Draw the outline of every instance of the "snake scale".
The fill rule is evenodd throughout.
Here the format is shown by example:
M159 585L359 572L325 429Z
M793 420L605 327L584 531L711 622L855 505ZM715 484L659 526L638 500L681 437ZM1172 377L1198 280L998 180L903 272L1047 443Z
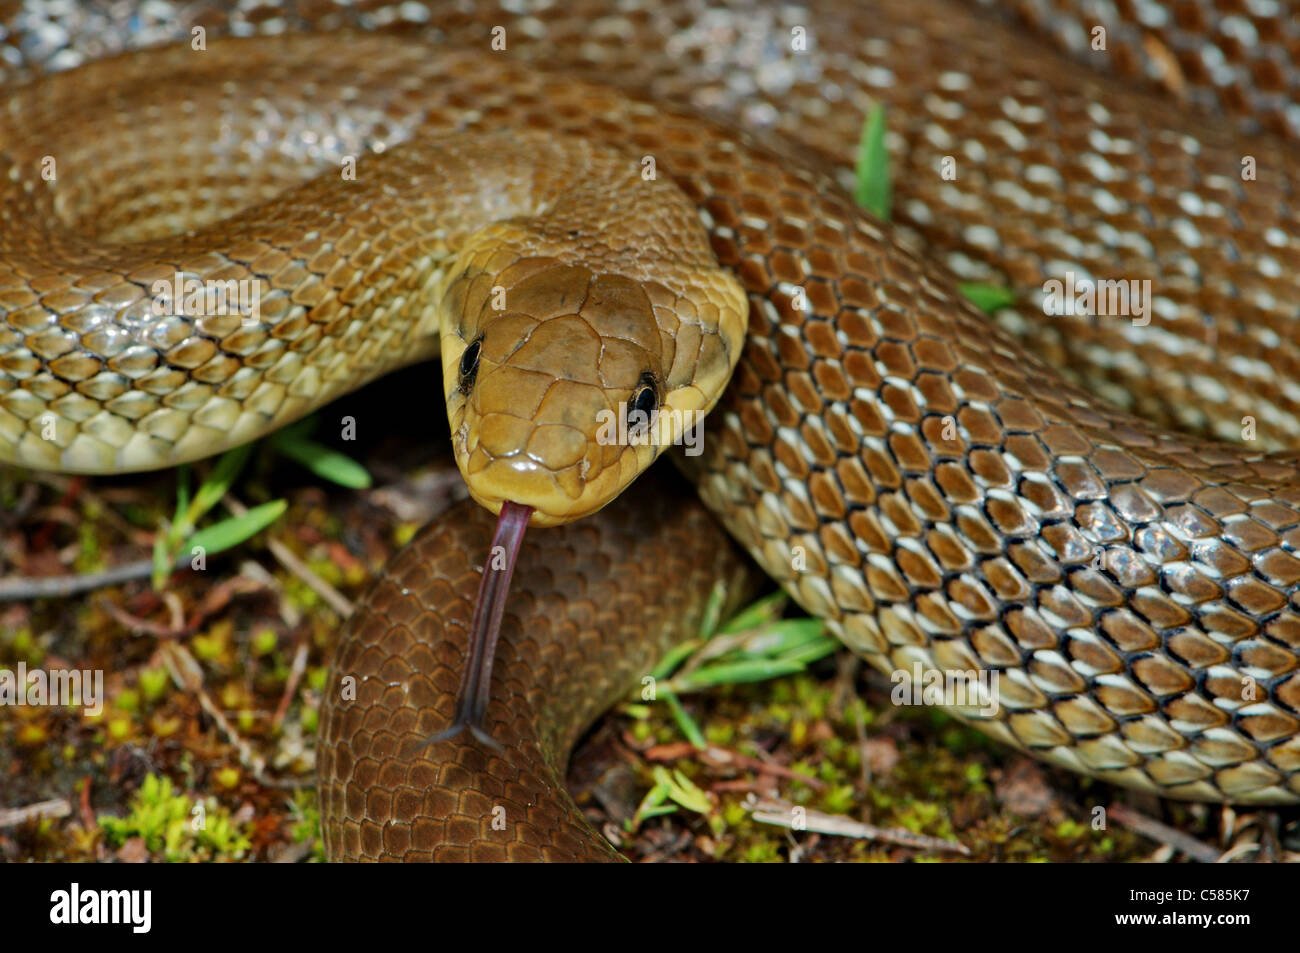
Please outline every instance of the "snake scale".
M1177 11L1020 3L1022 17L1051 27L1061 53L982 5L914 0L709 7L678 0L651 6L586 3L508 9L305 3L225 15L198 5L141 31L144 42L212 28L206 50L176 45L25 80L116 48L56 37L10 10L0 154L0 459L46 468L112 473L193 459L266 432L395 367L437 353L430 289L487 313L475 274L510 274L538 308L528 327L574 312L593 327L635 298L641 311L613 334L654 373L615 363L620 393L667 398L688 331L691 353L725 352L736 372L704 424L703 454L686 462L701 499L765 572L877 669L997 670L1001 706L990 720L963 712L991 736L1072 770L1169 797L1244 803L1300 803L1300 484L1297 480L1300 254L1291 154L1297 130L1294 18L1283 5L1180 3ZM358 696L326 707L319 765L327 844L332 857L404 859L603 858L611 853L556 786L576 735L696 619L717 577L746 592L744 565L696 510L641 482L595 516L529 536L506 617L488 724L501 752L468 740L421 746L448 718L491 515L461 507L398 555L348 623L335 674L356 676ZM501 159L505 180L543 191L577 153L593 168L618 154L684 195L723 274L676 316L672 336L636 323L688 298L667 278L640 298L596 282L640 273L660 212L633 213L635 241L588 241L579 228L505 235L535 255L543 239L559 241L552 262L593 261L575 295L493 255L444 264L457 225L401 213L437 191L442 174L421 174L417 148L443 149L433 167L470 177L510 140L538 160L533 172ZM265 286L260 322L148 315L146 288L175 269L206 279L253 278ZM888 106L896 220L885 226L853 205L848 165L870 104ZM1069 276L1150 281L1145 315L1045 314L1046 282ZM448 394L488 420L490 389L469 372L509 365L491 330L443 352ZM701 343L727 322L730 275L748 297L746 340L734 351ZM1006 283L1017 299L991 319L958 294L955 278ZM561 435L533 455L586 476L595 464ZM497 197L441 197L473 222ZM561 357L555 379L575 385L591 370ZM671 574L668 615L645 566ZM711 264L689 251L674 263L696 275ZM509 427L474 445L507 453ZM339 167L358 155L357 180L340 185ZM647 358L658 336L672 337L669 357Z

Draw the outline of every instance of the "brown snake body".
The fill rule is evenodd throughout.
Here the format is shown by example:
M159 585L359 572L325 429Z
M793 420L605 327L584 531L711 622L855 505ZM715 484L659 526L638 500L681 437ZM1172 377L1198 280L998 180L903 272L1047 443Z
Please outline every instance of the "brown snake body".
M702 498L770 576L879 669L998 670L1001 708L981 729L1059 765L1171 797L1252 803L1300 802L1299 483L1290 449L1297 443L1300 247L1286 129L1258 134L1227 119L1172 107L1154 91L1063 65L1017 33L956 5L887 2L868 8L828 3L782 13L700 11L689 3L625 16L578 10L518 23L508 55L481 49L492 12L446 17L436 56L423 39L318 36L215 42L199 61L179 47L113 62L102 75L139 73L130 110L115 92L87 103L71 72L12 95L0 122L5 198L0 239L0 455L43 466L109 470L92 442L73 460L59 457L38 427L51 408L76 436L127 447L150 418L175 460L213 451L218 434L247 439L430 349L417 300L426 235L342 198L320 177L278 198L305 170L335 169L342 156L438 131L540 130L654 160L696 206L718 262L737 276L749 297L748 337L730 388L705 423L704 454L690 465ZM591 672L533 699L556 719L529 735L499 698L490 712L506 755L468 748L413 750L450 712L446 675L456 644L421 642L462 627L469 545L486 541L481 518L464 515L402 554L351 622L337 670L358 675L358 700L327 712L321 767L328 844L338 857L602 856L608 850L568 812L537 806L579 729L644 669L647 646L600 617L603 596L589 596L547 638L528 634L559 609L515 607L496 685L563 664L566 632L581 633L612 682L569 705L562 696L593 683ZM129 338L131 295L159 261L208 274L257 274L281 293L262 329L151 324L158 341ZM870 101L887 102L894 142L897 230L864 216L835 182ZM1067 273L1151 281L1149 323L1101 314L1043 318L1042 284ZM622 510L554 533L573 570L552 575L590 585L650 535ZM707 565L683 591L681 629L711 571L733 572L729 556L691 550L704 532L673 523L635 561ZM995 324L957 294L951 271L1027 289ZM146 130L131 153L111 133L129 117L171 108L189 70L188 114L208 138L180 136L180 114ZM41 157L55 151L69 171L53 190L34 185ZM109 257L104 239L142 238L148 261ZM489 823L502 798L530 818L501 835ZM730 111L753 135L698 117L690 107ZM1206 98L1192 70L1170 84L1185 98ZM419 560L447 560L441 579L425 583ZM806 54L789 47L796 26L814 36ZM260 206L239 228L228 208ZM155 166L147 158L166 145L176 162ZM1169 428L1247 441L1235 447ZM673 632L646 626L655 646ZM629 606L651 600L629 586ZM70 102L86 123L66 122Z

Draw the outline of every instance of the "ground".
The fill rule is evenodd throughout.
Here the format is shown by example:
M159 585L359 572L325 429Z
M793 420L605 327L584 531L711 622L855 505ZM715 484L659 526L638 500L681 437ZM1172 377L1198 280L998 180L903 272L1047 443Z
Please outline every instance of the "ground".
M175 573L160 594L143 578L73 596L0 603L0 667L103 668L108 702L97 717L66 708L0 706L0 860L127 860L312 861L322 857L312 769L319 703L344 602L356 599L386 560L431 514L464 492L447 451L438 395L426 369L414 369L371 386L327 409L328 419L356 418L356 440L317 439L363 463L375 481L367 491L334 486L264 444L256 449L229 495L249 508L283 498L288 508L268 529L211 559L205 571ZM689 744L665 706L629 703L600 721L581 745L570 768L570 787L593 824L635 861L1114 861L1212 859L1226 852L1243 861L1300 858L1300 810L1249 811L1158 801L1044 767L932 709L895 707L889 702L889 683L841 651L792 676L687 695L682 700L708 742L704 753ZM176 510L177 472L87 479L0 467L0 578L94 573L150 559L157 530ZM758 821L765 808L788 824L792 805L805 808L806 831ZM813 833L823 816L859 837ZM207 523L229 515L217 506Z

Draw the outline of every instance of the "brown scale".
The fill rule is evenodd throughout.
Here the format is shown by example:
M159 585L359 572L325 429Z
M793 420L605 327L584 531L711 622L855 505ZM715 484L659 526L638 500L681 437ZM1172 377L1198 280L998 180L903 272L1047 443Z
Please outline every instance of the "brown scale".
M822 2L772 9L756 0L725 11L684 0L613 16L601 0L587 0L537 12L541 35L517 25L518 16L484 3L468 15L432 5L427 23L404 21L400 4L367 4L365 12L312 2L268 4L236 14L221 5L179 4L142 33L115 32L94 19L81 21L77 56L184 36L198 22L219 36L231 16L248 32L284 23L308 30L355 26L432 37L452 50L481 49L492 25L507 26L510 57L725 114L780 139L797 162L824 168L849 163L867 104L877 100L890 108L897 218L902 237L966 279L1007 281L1021 300L999 316L1003 327L1078 382L1149 419L1184 430L1240 441L1243 416L1257 419L1256 445L1269 450L1296 445L1298 399L1278 384L1298 377L1300 354L1291 313L1300 261L1291 223L1291 167L1285 142L1271 135L1240 137L1221 121L1044 55L1041 42L1002 24L997 12L940 0L879 0L871 4ZM1150 38L1182 60L1224 55L1234 78L1225 91L1205 71L1183 66L1179 87L1190 104L1230 112L1249 131L1256 115L1296 111L1295 24L1199 1L1180 4L1167 29L1138 28L1128 4L1107 32L1112 54L1085 52L1074 39L1064 43L1086 64L1121 75L1160 74ZM1042 281L1069 270L1112 279L1148 279L1173 308L1143 328L1112 319L1081 316L1043 320L1040 303ZM1019 11L1046 32L1083 36L1095 23L1079 0L1042 13L1043 1L1020 0ZM1253 21L1257 43L1237 43L1223 22L1233 15ZM812 36L808 54L792 55L787 39L796 26ZM36 66L62 48L45 42L23 47ZM937 175L940 161L950 154L958 161L958 178L946 183ZM1244 154L1256 158L1258 178L1246 184L1239 178ZM972 242L969 229L994 228L994 238ZM1216 380L1227 396L1206 395L1203 380ZM1247 356L1259 366L1228 365L1233 354ZM1188 211L1179 201L1190 194L1202 203ZM1168 91L1171 82L1156 80L1147 89ZM1188 233L1207 243L1189 250ZM951 144L934 145L935 129ZM1270 245L1273 227L1284 240Z
M359 603L335 658L331 683L348 674L355 678L355 701L326 707L321 725L318 767L323 830L330 857L395 861L479 861L614 860L618 855L587 823L564 789L564 765L579 734L647 672L666 648L696 635L716 583L725 582L725 605L737 609L761 578L678 481L653 476L595 516L532 536L524 542L494 671L492 736L503 748L497 753L474 741L441 743L433 752L421 744L449 721L478 583L478 567L492 537L494 520L487 511L468 500L425 529L389 563L382 578ZM635 571L610 574L610 565L633 567L644 559L674 573L673 598L666 601L654 575Z

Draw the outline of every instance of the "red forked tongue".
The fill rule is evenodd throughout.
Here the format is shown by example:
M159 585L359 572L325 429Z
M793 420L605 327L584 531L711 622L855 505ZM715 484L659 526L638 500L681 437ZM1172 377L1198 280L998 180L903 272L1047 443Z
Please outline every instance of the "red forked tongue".
M506 599L517 558L532 510L529 506L505 501L500 511L497 527L484 568L470 630L466 658L451 727L432 736L426 744L431 744L455 737L467 728L480 742L500 751L500 748L483 726L490 695L490 678Z

